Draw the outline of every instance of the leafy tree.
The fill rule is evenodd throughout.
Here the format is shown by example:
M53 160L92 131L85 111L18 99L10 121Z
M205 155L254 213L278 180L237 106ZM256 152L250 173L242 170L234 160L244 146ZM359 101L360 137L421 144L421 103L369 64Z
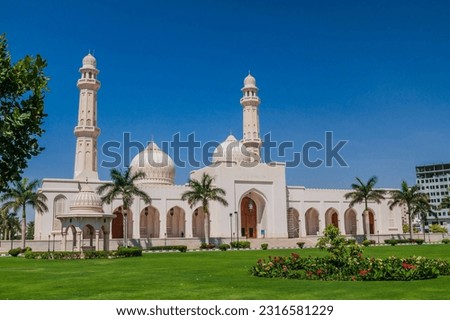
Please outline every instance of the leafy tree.
M21 228L22 242L22 248L25 248L26 240L26 207L30 206L39 213L43 213L48 211L48 208L46 204L47 199L41 190L37 190L40 185L40 180L34 180L30 182L25 178L20 181L14 183L0 198L0 202L3 202L3 209L9 210L11 209L16 212L21 208L22 214Z
M143 191L136 186L136 181L145 177L145 173L142 171L132 173L128 167L124 172L117 169L112 169L110 172L111 182L108 182L98 187L97 191L100 196L103 203L111 204L113 200L120 197L122 198L124 218L124 239L125 247L128 247L127 227L128 225L128 210L133 203L134 197L139 197L147 204L151 204L151 198Z
M385 196L386 190L374 189L374 187L378 180L376 176L372 176L365 184L360 178L356 177L357 183L353 183L351 186L354 191L344 194L345 199L351 199L350 208L359 203L363 203L365 209L364 211L365 219L368 219L368 202L373 201L377 203L381 203L381 200L385 199L384 194ZM366 233L370 232L366 229Z
M44 132L41 126L46 115L44 111L44 99L48 80L43 71L47 64L38 54L35 58L27 55L13 65L7 45L6 37L3 33L0 37L0 153L0 192L5 192L10 182L19 180L30 158L39 154L44 149L39 146L38 139Z
M395 190L389 191L392 199L388 202L391 209L396 206L400 206L405 205L406 207L408 217L410 238L412 239L413 230L412 227L412 219L414 215L416 209L424 208L429 207L428 199L426 194L420 192L418 186L416 185L409 187L406 181L402 181L400 190Z
M220 203L225 206L228 206L228 202L222 197L226 195L225 190L213 186L214 179L209 175L204 172L200 180L193 179L189 179L188 184L191 190L185 191L182 195L182 200L187 201L192 209L197 203L201 203L204 214L204 223L205 239L205 243L209 244L209 215L210 217L209 205L210 201L216 201Z

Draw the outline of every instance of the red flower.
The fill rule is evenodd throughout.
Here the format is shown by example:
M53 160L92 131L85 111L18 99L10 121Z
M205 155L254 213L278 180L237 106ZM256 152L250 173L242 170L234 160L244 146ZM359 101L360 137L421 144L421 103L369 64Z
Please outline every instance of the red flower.
M316 272L317 275L320 275L323 271L320 269L319 268Z
M369 270L360 270L359 273L359 275L363 276L367 275L368 271Z
M402 265L403 268L407 270L415 269L418 268L414 265L403 262Z

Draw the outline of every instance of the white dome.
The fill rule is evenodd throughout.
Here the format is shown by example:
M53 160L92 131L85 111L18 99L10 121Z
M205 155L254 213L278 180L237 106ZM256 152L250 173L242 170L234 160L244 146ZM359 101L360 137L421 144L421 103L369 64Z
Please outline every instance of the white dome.
M156 143L152 142L141 152L133 158L130 165L132 173L141 171L145 173L145 178L139 180L138 183L159 184L174 184L175 168L173 161L166 153L160 150Z
M249 73L247 77L244 80L244 88L256 88L256 79Z
M92 212L103 212L103 204L101 199L99 195L92 190L87 184L83 184L81 189L72 203L70 207L71 212L87 211Z
M221 162L233 162L239 164L242 162L250 162L251 160L250 155L245 146L234 137L233 135L229 135L225 141L223 142L214 150L212 162L214 163Z
M94 56L89 53L89 54L84 57L82 61L83 67L87 67L96 68L96 60Z

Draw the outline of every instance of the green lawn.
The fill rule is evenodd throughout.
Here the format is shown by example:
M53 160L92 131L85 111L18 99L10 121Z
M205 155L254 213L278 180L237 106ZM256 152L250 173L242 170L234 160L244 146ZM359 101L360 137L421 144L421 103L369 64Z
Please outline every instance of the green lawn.
M294 251L303 255L319 255L324 254L316 249L288 250L248 251L165 253L144 254L144 257L104 260L54 261L29 260L22 258L0 258L0 299L185 299L416 299L450 299L450 276L430 280L403 282L331 282L257 278L250 275L248 270L258 259L273 255L288 255ZM413 245L389 247L370 247L365 250L365 256L387 257L392 255L401 256L419 255L434 258L443 258L450 261L450 245Z

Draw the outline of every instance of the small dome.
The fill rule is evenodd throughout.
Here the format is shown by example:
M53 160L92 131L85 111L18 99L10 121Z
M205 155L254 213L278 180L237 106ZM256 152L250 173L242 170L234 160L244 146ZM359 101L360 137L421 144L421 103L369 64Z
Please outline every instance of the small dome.
M83 67L87 67L96 68L96 60L94 56L89 53L89 54L84 57L82 61Z
M139 180L139 183L158 184L167 184L171 185L174 184L175 168L173 161L166 153L160 150L156 143L152 142L141 152L133 158L130 165L132 173L140 171L145 173L145 178Z
M92 190L87 184L83 184L81 189L75 199L72 203L70 207L70 212L79 211L103 212L103 204L101 199L99 195Z
M245 146L240 142L232 135L229 135L225 141L223 142L214 150L212 162L214 163L221 162L233 162L239 164L242 162L250 162L251 160L250 155Z
M245 79L244 80L244 88L250 88L248 87L255 88L256 88L256 79L249 73Z

